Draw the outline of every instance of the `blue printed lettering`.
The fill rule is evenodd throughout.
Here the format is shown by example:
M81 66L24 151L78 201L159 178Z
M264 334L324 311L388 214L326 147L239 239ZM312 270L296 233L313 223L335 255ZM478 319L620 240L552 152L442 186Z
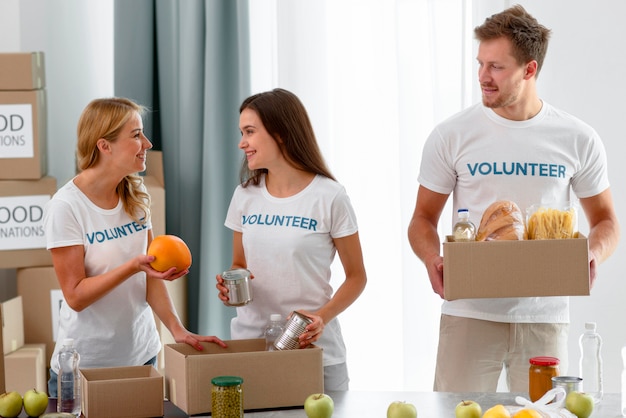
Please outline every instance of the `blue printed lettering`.
M472 177L479 175L484 176L498 176L502 175L511 176L526 176L535 177L533 176L545 177L566 178L566 169L565 165L545 163L519 162L482 162L480 163L469 163L466 165Z

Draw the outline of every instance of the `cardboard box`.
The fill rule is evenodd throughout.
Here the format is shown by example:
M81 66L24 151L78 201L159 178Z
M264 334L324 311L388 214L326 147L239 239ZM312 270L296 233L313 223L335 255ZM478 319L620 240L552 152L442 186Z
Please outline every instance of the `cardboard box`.
M307 396L312 393L323 392L323 378L322 349L318 347L296 350L274 351L265 351L265 339L249 339L225 341L229 347L223 348L215 344L203 343L204 351L198 351L186 344L170 344L165 347L165 379L170 401L189 415L211 412L211 378L222 375L235 375L243 378L244 406L245 410L302 406Z
M43 88L38 90L6 91L0 91L0 152L0 179L39 179L46 175L47 167L46 147L47 143L47 115L46 92Z
M24 339L26 344L41 343L46 344L46 366L49 366L49 362L55 346L55 330L58 326L55 322L58 318L59 305L52 307L52 300L56 300L53 296L61 292L53 267L17 268L17 293L22 297L24 320Z
M56 178L47 176L37 180L0 180L0 218L0 264L0 268L15 268L52 265L51 255L47 249L43 227L43 207L57 190ZM0 159L0 167L4 164Z
M40 391L47 393L47 372L45 344L27 344L17 350L4 356L6 385L7 390L12 391L16 391L23 395L27 391L34 388Z
M5 381L4 360L4 355L0 356L0 393L5 393L6 391ZM0 308L0 323L4 323L4 319L2 314L2 310ZM3 345L3 339L2 332L0 332L0 345Z
M129 418L158 417L163 416L163 390L164 382L163 377L153 366L135 366L127 367L80 369L82 377L82 413L87 418Z
M443 243L444 263L444 299L449 300L468 298L492 298L554 296L577 296L590 294L589 280L588 239L581 234L579 238L571 239L509 241L498 241L459 243L451 242L451 236Z
M4 319L2 323L3 345L3 354L5 355L15 351L24 346L24 327L23 308L22 297L18 296L0 304L0 308L2 311L2 318Z
M17 53L0 53L0 90L27 90L40 89L45 87L45 77L44 52L19 52Z

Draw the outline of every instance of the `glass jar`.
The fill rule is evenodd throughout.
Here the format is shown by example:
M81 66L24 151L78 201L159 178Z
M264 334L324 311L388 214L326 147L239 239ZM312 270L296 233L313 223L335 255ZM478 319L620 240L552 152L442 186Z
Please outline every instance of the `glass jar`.
M243 378L236 376L217 376L211 380L212 385L211 398L211 416L214 418L244 418L243 393Z
M554 357L540 356L538 357L534 357L529 359L530 366L529 371L529 397L532 402L536 402L538 400L548 391L552 389L552 377L559 376L559 359Z

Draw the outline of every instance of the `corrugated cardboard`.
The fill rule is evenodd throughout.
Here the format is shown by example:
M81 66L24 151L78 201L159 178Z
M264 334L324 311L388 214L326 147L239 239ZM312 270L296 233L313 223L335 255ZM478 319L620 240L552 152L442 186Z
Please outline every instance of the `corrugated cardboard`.
M0 197L10 197L47 195L51 197L57 190L56 178L47 176L37 180L0 180ZM4 250L0 250L0 268L15 268L39 266L48 266L52 265L52 260L49 252L45 247L45 241L42 241L42 248L26 249ZM0 238L1 239L7 239L10 243L11 238ZM4 164L0 159L0 166ZM7 226L0 225L0 229ZM43 211L43 207L37 209Z
M32 157L24 158L9 158L6 153L10 148L6 146L0 147L0 179L39 179L46 175L47 171L47 101L45 88L37 90L9 91L0 91L0 118L3 122L0 128L0 139L7 137L11 138L10 128L7 124L13 116L5 113L4 105L31 105L30 114L32 118L32 138L29 138L28 144L32 145Z
M170 344L165 347L165 379L170 401L186 413L191 415L211 412L211 378L222 375L235 375L243 378L244 406L245 410L302 406L306 398L312 393L323 392L323 380L322 349L318 347L304 349L280 351L265 351L265 339L249 339L225 341L229 347L223 348L215 344L203 343L204 350L198 351L186 344Z
M444 261L444 299L449 300L468 298L494 298L550 296L577 296L590 294L589 280L588 239L580 233L579 238L571 239L508 241L466 242L457 243L451 241L450 236L443 245Z
M0 356L0 393L5 393L6 391L5 381L4 360L4 355ZM2 314L2 310L0 308L0 323L4 323L4 319ZM0 332L0 345L3 345L3 341L2 332Z
M27 90L40 89L45 87L45 77L44 52L18 52L16 53L0 53L0 90Z
M164 382L163 377L153 366L136 366L130 367L80 369L82 377L82 413L87 418L132 418L155 417L163 416L163 388Z
M27 391L34 388L42 392L47 392L47 368L46 361L45 344L27 344L19 349L9 354L4 357L5 365L6 388L10 391L16 391L22 395Z
M41 343L45 343L46 347L46 367L49 366L50 357L54 351L55 343L53 336L53 329L55 325L52 321L51 291L60 289L53 267L35 267L33 268L27 268L17 269L17 292L22 298L24 310L24 339L26 344Z
M3 345L3 354L8 354L17 350L24 345L24 325L22 296L18 296L0 304L0 308L2 311L2 318L4 318L2 323Z

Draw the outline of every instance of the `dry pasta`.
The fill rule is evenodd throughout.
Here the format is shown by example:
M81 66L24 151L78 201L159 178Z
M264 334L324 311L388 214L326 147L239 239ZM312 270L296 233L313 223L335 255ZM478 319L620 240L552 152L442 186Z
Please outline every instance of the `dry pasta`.
M535 212L530 215L527 225L528 235L528 239L533 239L537 240L544 239L556 239L575 238L576 230L576 212L574 208L570 208L567 210L562 210L551 208L540 207Z

